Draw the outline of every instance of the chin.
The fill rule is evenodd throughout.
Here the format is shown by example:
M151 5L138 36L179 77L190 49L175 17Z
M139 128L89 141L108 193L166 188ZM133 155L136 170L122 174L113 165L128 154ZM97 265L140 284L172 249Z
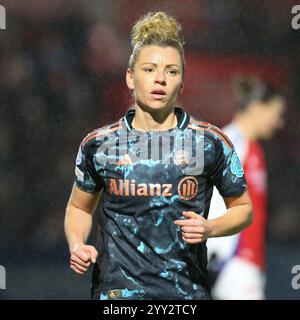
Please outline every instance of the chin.
M170 108L170 104L169 106L168 103L159 101L155 102L152 101L148 103L144 103L140 101L137 101L137 103L142 109L146 111L150 111L154 112L156 111L165 110L169 108Z

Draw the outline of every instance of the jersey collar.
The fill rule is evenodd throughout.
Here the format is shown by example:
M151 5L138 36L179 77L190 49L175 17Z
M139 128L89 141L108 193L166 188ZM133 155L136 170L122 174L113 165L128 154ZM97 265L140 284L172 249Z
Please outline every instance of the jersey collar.
M188 113L187 113L181 108L177 107L176 106L174 110L177 118L177 128L181 129L182 130L186 128L189 122L190 117ZM135 115L135 111L134 109L130 109L123 118L122 121L123 124L125 128L129 131L131 131L133 128L131 124L132 124L132 121Z

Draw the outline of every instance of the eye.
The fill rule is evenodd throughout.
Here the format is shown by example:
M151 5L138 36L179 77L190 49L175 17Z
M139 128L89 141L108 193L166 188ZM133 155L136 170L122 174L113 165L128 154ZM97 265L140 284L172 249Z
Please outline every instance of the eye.
M154 68L150 67L147 67L143 69L146 73L150 73L154 71Z
M176 69L170 69L166 71L172 76L175 76L179 74L179 71Z

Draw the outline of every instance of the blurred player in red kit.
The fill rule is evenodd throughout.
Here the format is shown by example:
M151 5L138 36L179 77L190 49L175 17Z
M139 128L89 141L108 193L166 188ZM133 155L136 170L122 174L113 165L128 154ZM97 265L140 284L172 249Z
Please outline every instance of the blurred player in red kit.
M236 82L236 95L238 99L239 110L232 122L223 129L233 143L243 166L250 196L252 200L254 219L253 224L242 232L229 237L213 238L209 239L207 244L210 262L209 267L213 284L212 293L215 299L234 299L259 300L265 298L265 231L267 219L267 197L266 168L263 149L257 141L269 139L273 136L274 132L283 126L283 114L285 107L285 101L281 94L271 86L253 77L239 77ZM224 202L216 189L214 188L210 209L209 218L215 218L223 212Z

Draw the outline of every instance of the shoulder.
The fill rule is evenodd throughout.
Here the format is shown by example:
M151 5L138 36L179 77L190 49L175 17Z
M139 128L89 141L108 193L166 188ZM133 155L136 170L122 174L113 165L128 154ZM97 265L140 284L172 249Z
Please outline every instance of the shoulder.
M81 143L81 148L85 148L89 146L95 145L96 142L100 140L105 139L105 137L112 135L122 127L121 120L120 118L119 120L115 122L93 130L85 136Z
M202 131L204 134L205 139L208 140L215 145L215 144L220 145L227 149L232 149L233 145L231 141L225 132L218 127L208 122L203 121L190 116L190 120L188 126L188 128L200 131Z

